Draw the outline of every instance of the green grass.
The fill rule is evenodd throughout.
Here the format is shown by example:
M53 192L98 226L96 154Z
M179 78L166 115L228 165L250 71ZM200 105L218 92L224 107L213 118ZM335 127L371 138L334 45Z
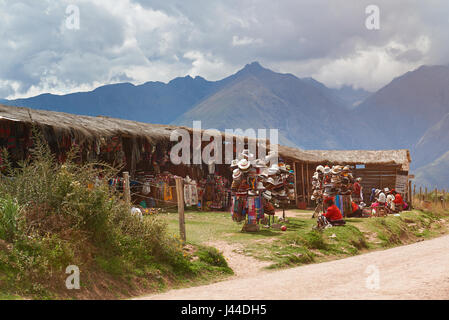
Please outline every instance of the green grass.
M317 221L311 218L311 212L304 210L294 210L300 217L288 217L287 231L261 228L261 232L251 233L241 232L242 225L232 221L229 213L217 212L206 212L186 211L186 228L187 242L196 245L220 241L243 246L243 254L265 261L271 261L270 269L282 268L304 264L326 261L355 255L372 250L378 250L431 238L446 233L448 227L439 223L439 219L449 217L449 213L445 214L438 214L419 211L403 212L400 217L391 215L383 218L348 218L345 226L326 229L321 232L311 230ZM167 223L169 232L177 235L179 231L178 218L177 212L161 216Z

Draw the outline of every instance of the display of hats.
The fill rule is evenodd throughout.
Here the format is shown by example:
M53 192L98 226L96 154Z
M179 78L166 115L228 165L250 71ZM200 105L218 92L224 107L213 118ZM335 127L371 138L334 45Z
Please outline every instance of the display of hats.
M250 162L246 159L241 159L238 163L238 168L241 170L245 171L249 169L250 167Z
M260 190L265 190L266 188L265 189L264 185L262 181L259 181L257 184L257 189Z

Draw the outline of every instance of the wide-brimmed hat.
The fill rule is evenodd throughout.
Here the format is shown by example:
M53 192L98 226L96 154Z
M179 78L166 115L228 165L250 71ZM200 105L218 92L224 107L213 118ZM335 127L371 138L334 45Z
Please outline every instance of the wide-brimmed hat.
M242 174L242 172L238 169L234 169L233 172L232 176L234 180L237 180L241 178Z
M278 174L280 170L279 171L279 166L276 164L271 165L268 169L268 174L270 175L274 175Z
M344 166L342 170L345 171L350 171L350 167L347 165L345 166Z
M250 166L250 162L246 159L241 159L238 163L238 168L241 170L246 171Z
M330 167L326 166L325 168L324 166L323 172L326 174L330 173L331 171Z
M257 185L256 189L259 190L264 190L266 189L263 184L262 181L259 181L257 184Z
M390 191L388 187L386 187L385 189L384 187L384 192L387 193L391 192Z
M334 166L331 171L332 174L340 174L341 172L341 168L338 166Z
M238 166L238 164L239 160L237 159L235 159L231 161L230 167L233 168Z

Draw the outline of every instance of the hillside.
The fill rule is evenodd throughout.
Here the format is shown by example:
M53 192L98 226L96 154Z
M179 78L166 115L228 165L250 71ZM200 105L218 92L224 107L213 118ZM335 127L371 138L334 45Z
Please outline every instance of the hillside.
M449 66L422 66L395 79L365 100L355 111L358 116L365 121L372 123L377 130L377 138L387 144L383 147L394 148L409 148L419 141L427 130L449 112Z
M427 187L431 189L435 188L448 190L449 186L449 151L448 151L431 163L416 170L414 183L419 186Z
M449 133L449 113L447 113L443 118L430 128L428 129L415 146L413 150L414 152L414 167L418 168L432 162L441 156L449 150L449 141L448 137Z
M233 128L279 128L281 136L303 148L345 149L360 146L364 143L361 138L367 129L349 112L345 106L328 88L314 80L302 80L290 74L280 74L264 68L256 62L247 65L241 70L228 79L228 83L225 87L211 95L175 120L172 124L181 125L189 125L194 120L201 119L203 126L220 129ZM360 129L361 135L353 135L350 126Z

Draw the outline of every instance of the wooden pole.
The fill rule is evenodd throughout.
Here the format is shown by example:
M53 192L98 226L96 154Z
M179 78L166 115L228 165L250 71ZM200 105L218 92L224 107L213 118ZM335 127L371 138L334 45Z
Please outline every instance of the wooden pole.
M129 176L129 172L123 172L124 186L124 198L126 203L130 206L131 204L130 184Z
M444 211L446 208L446 190L443 189L443 197L441 199L441 205L443 208Z
M427 200L428 190L426 186L425 189L424 200Z
M436 205L438 201L438 191L436 187L434 191L435 194L434 201Z
M176 186L177 198L178 206L179 222L180 236L183 242L187 241L186 240L185 220L184 209L184 195L183 184L183 180L180 176L175 178Z
M309 165L310 164L306 163L306 173L307 189L307 204L309 208L310 206L310 200L311 202L310 195L310 184L309 179L310 181L309 172Z
M293 162L294 172L294 184L295 194L295 198L296 208L298 208L298 201L297 184L297 165L296 167L297 163L295 162Z
M409 179L408 184L408 198L410 209L412 209L412 191L411 182Z
M306 201L305 189L304 174L304 165L305 164L301 163L301 167L302 179L302 187L303 199L305 203Z
M419 189L419 198L421 202L423 200L422 195L422 186L420 186Z

